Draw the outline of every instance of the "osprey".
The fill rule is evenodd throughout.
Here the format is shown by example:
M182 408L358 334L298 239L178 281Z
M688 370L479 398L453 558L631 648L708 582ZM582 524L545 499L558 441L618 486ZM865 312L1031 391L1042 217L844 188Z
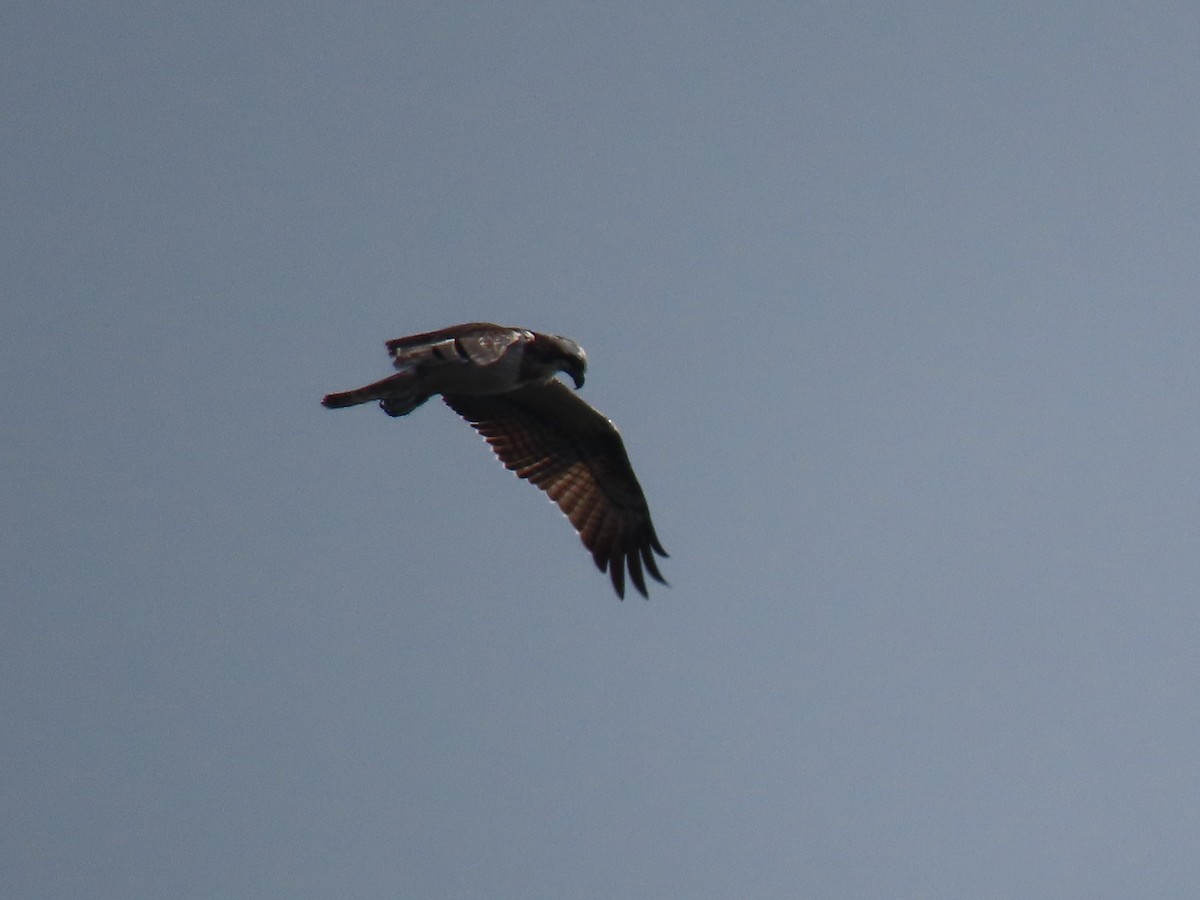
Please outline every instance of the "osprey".
M436 393L481 434L505 466L549 495L571 522L602 573L607 571L618 597L624 598L626 567L636 590L647 597L644 572L665 585L653 555L667 556L656 535L645 498L615 425L554 376L560 371L570 375L577 389L583 386L587 359L581 346L568 338L486 323L468 323L386 342L397 374L355 390L326 395L321 402L326 408L341 408L374 401L391 417L407 415Z

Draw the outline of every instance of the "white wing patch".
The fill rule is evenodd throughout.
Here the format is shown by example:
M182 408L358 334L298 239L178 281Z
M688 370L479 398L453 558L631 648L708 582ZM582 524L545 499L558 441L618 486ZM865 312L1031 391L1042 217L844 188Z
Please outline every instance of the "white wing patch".
M512 345L519 341L531 339L532 335L527 332L510 330L480 333L459 337L456 344L472 363L478 366L488 366L498 361Z

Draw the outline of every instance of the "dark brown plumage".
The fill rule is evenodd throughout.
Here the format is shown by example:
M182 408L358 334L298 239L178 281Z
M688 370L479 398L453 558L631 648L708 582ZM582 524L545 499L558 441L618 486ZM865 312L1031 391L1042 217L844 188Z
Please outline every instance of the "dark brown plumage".
M645 498L615 425L554 376L559 370L570 374L578 387L583 383L587 359L581 348L569 339L483 323L472 323L387 342L399 374L359 389L325 397L323 404L335 408L377 400L388 415L403 416L437 393L482 435L506 467L547 493L569 519L600 570L609 574L614 590L623 598L627 573L637 591L647 597L645 574L665 585L654 556L667 556L656 535Z

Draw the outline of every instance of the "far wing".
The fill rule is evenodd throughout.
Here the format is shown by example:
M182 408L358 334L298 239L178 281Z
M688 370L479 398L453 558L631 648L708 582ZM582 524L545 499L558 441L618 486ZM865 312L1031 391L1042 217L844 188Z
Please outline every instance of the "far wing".
M433 362L469 362L477 366L487 366L498 361L512 345L531 336L528 332L489 323L468 323L434 331L391 340L385 343L396 368L403 369L422 363Z
M664 585L653 555L667 556L655 533L645 497L632 468L619 433L611 422L559 380L527 385L505 394L480 395L446 394L443 400L478 430L506 467L547 493L570 520L601 571L607 571L618 596L624 597L626 567L636 590L647 597L644 571Z

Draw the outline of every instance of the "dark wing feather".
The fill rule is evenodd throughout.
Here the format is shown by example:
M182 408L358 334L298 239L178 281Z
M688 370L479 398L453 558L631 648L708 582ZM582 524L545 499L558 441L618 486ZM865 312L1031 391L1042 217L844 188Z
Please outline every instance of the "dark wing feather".
M483 333L513 330L490 323L472 322L386 341L386 346L389 352L394 355L399 351L436 343L448 339L453 339L477 333Z
M468 323L438 330L387 341L386 345L396 367L405 370L420 365L451 363L457 365L468 361L476 366L492 365L505 355L514 344L532 337L528 331L485 323Z
M607 571L618 596L624 597L626 567L636 590L647 597L644 572L665 585L653 555L667 556L654 531L645 497L631 466L620 435L612 423L560 381L530 384L505 394L478 395L446 394L444 400L485 438L504 465L548 494L573 524L601 572Z

